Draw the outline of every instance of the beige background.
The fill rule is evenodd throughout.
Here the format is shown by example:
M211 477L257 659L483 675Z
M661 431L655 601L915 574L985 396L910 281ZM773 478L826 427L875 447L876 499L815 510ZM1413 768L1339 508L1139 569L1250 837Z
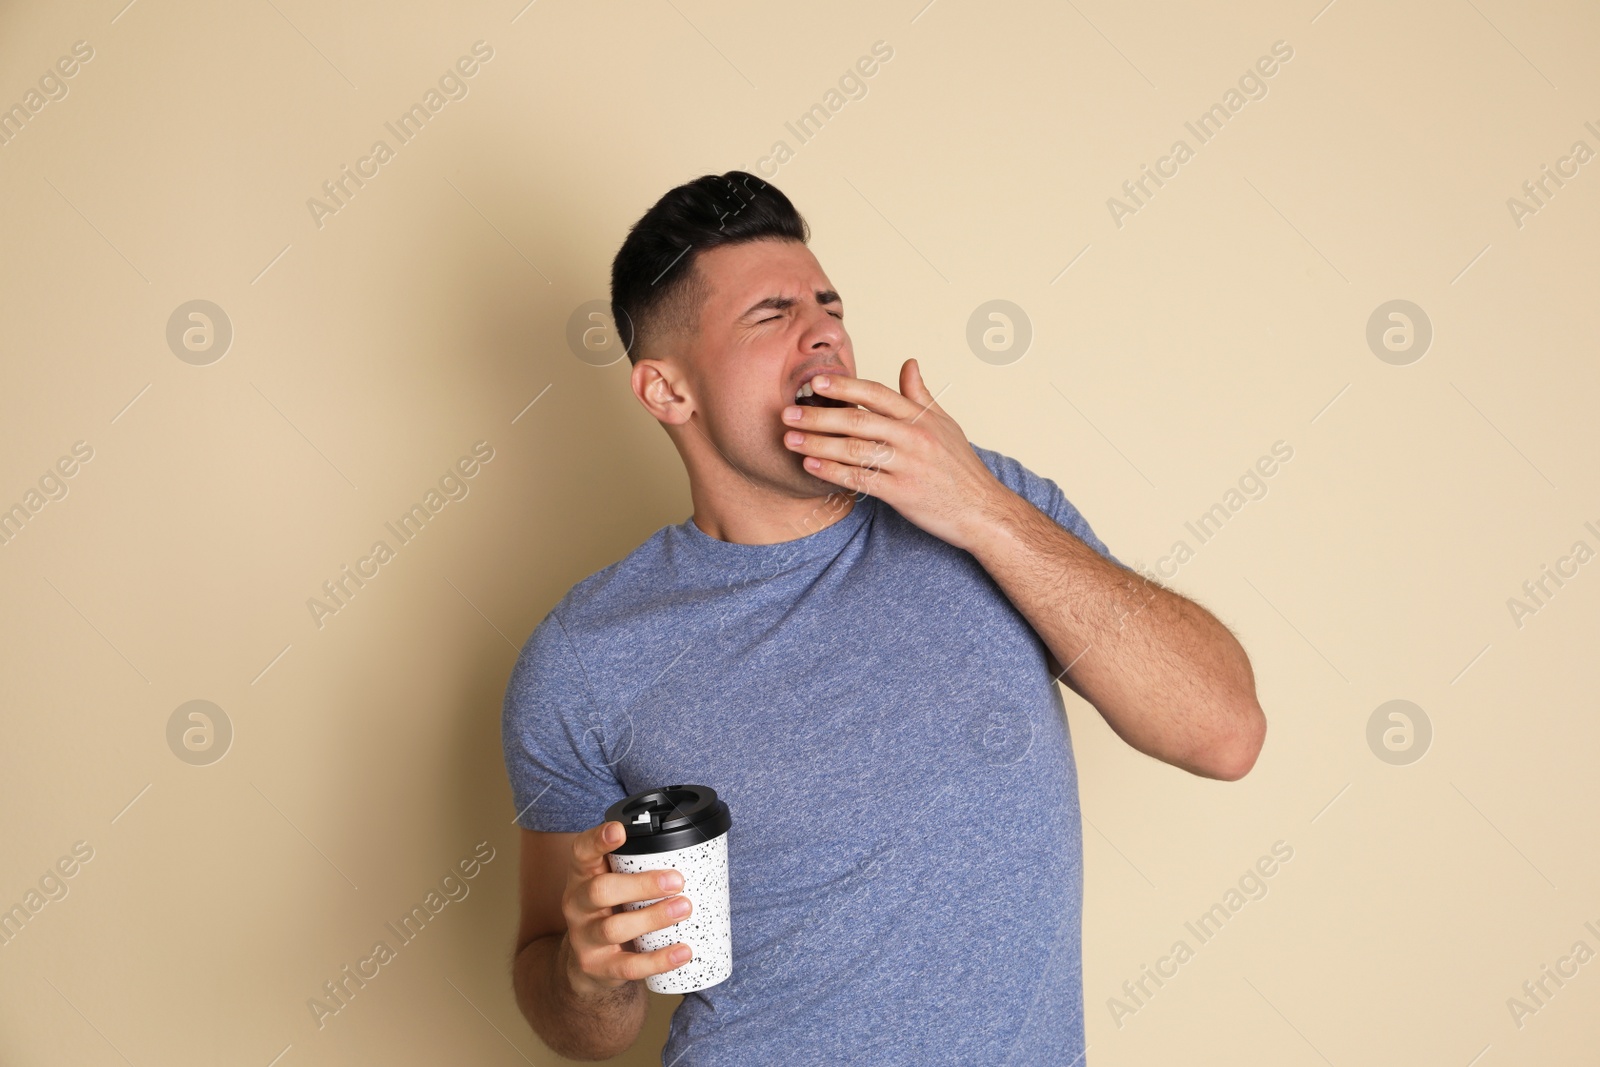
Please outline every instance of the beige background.
M1137 754L1067 692L1085 821L1084 995L1091 1064L1557 1064L1591 1058L1600 1027L1600 963L1591 961L1520 1027L1506 1002L1600 926L1595 646L1600 564L1588 563L1519 628L1506 601L1600 527L1595 418L1600 162L1591 162L1519 227L1506 201L1582 141L1600 151L1600 11L1582 2L1310 3L985 5L956 1L761 7L727 3L177 4L9 4L0 18L0 106L15 104L81 39L94 55L0 152L4 387L0 394L0 506L11 507L81 440L94 455L0 552L5 647L0 908L19 903L80 840L94 855L0 952L0 1061L21 1064L555 1063L513 1006L507 971L515 908L516 833L499 750L499 704L516 649L564 590L690 511L677 454L626 390L627 365L581 361L563 339L573 309L606 295L609 262L629 223L673 183L758 162L780 138L796 151L772 176L812 223L816 253L846 298L862 375L890 382L911 355L971 438L1056 479L1122 560L1149 568L1280 439L1294 455L1169 581L1232 626L1251 655L1271 729L1259 764L1238 784L1202 780ZM494 450L469 487L320 629L306 605L479 440ZM482 841L496 858L321 1030L306 1003ZM306 202L370 145L480 39L494 56L337 214L315 223ZM1115 225L1106 201L1159 157L1278 40L1294 57L1140 211ZM235 331L224 357L201 367L179 359L165 341L168 318L195 298L217 303ZM1367 720L1388 699L1415 701L1434 728L1422 760L1391 766L1368 749ZM993 365L967 348L967 318L991 298L1024 308L1035 336L1023 357ZM168 748L168 718L197 698L220 706L235 733L223 760L194 767ZM1408 366L1379 360L1364 338L1373 310L1395 298L1421 306L1435 337ZM1207 945L1184 930L1280 840L1294 855ZM881 39L894 54L807 145L785 130ZM1107 1002L1184 937L1196 952L1152 998L1119 1021ZM676 997L654 997L647 1032L625 1062L655 1063Z

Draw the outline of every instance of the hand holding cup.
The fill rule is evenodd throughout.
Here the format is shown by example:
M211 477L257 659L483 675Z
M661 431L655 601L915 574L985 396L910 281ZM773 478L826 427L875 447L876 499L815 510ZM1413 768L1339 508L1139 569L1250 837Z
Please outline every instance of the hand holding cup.
M677 968L690 959L693 950L683 941L648 952L633 951L632 944L638 936L673 925L689 914L693 903L679 892L684 885L681 873L671 868L632 873L610 871L606 855L626 840L622 823L610 819L580 834L573 842L572 862L562 900L562 911L567 924L568 976L574 988L585 993L608 990ZM630 910L622 906L655 899L655 904Z
M686 943L692 952L691 961L667 972L648 975L645 986L654 993L679 994L701 991L728 979L732 973L732 933L729 866L729 840L732 821L728 806L709 785L678 784L644 790L611 804L605 817L621 824L627 839L604 856L609 865L617 873L647 877L672 869L684 877L682 895L692 900L693 918L681 920L665 930L650 929L639 935L636 947L644 955ZM653 899L623 904L624 910L651 909L657 902Z

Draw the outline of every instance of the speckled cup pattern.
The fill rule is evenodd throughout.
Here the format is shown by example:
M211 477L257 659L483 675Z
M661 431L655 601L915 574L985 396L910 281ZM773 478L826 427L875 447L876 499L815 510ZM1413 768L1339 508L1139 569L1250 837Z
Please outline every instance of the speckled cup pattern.
M626 873L672 868L684 875L683 894L693 902L690 916L662 929L650 931L633 940L636 948L643 952L658 950L681 941L692 947L693 957L685 964L667 972L646 976L646 987L653 992L682 994L710 987L730 977L732 970L731 931L726 833L684 849L650 854L632 855L607 854L612 871ZM660 897L624 904L626 910L638 910L664 898Z

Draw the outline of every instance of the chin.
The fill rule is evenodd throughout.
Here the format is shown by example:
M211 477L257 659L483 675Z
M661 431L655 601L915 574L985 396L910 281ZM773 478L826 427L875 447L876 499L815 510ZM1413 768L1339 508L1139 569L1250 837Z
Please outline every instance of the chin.
M803 498L812 498L821 497L842 490L839 486L810 472L803 467L804 456L790 451L790 476L785 479L786 485L794 490L796 496Z
M821 496L837 490L837 486L813 474L801 467L797 471L796 487L804 497L809 497Z
M841 486L806 472L806 476L814 488L811 496L823 497L845 491Z
M835 495L854 496L855 491L819 477L808 472L802 472L812 488L807 495L819 499Z

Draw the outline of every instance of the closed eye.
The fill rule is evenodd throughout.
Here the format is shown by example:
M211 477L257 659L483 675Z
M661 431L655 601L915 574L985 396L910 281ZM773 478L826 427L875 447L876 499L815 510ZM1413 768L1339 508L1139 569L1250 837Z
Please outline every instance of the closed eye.
M770 321L774 321L782 317L781 315L773 315L756 321L757 325ZM830 311L827 313L842 321L843 315L839 312Z

